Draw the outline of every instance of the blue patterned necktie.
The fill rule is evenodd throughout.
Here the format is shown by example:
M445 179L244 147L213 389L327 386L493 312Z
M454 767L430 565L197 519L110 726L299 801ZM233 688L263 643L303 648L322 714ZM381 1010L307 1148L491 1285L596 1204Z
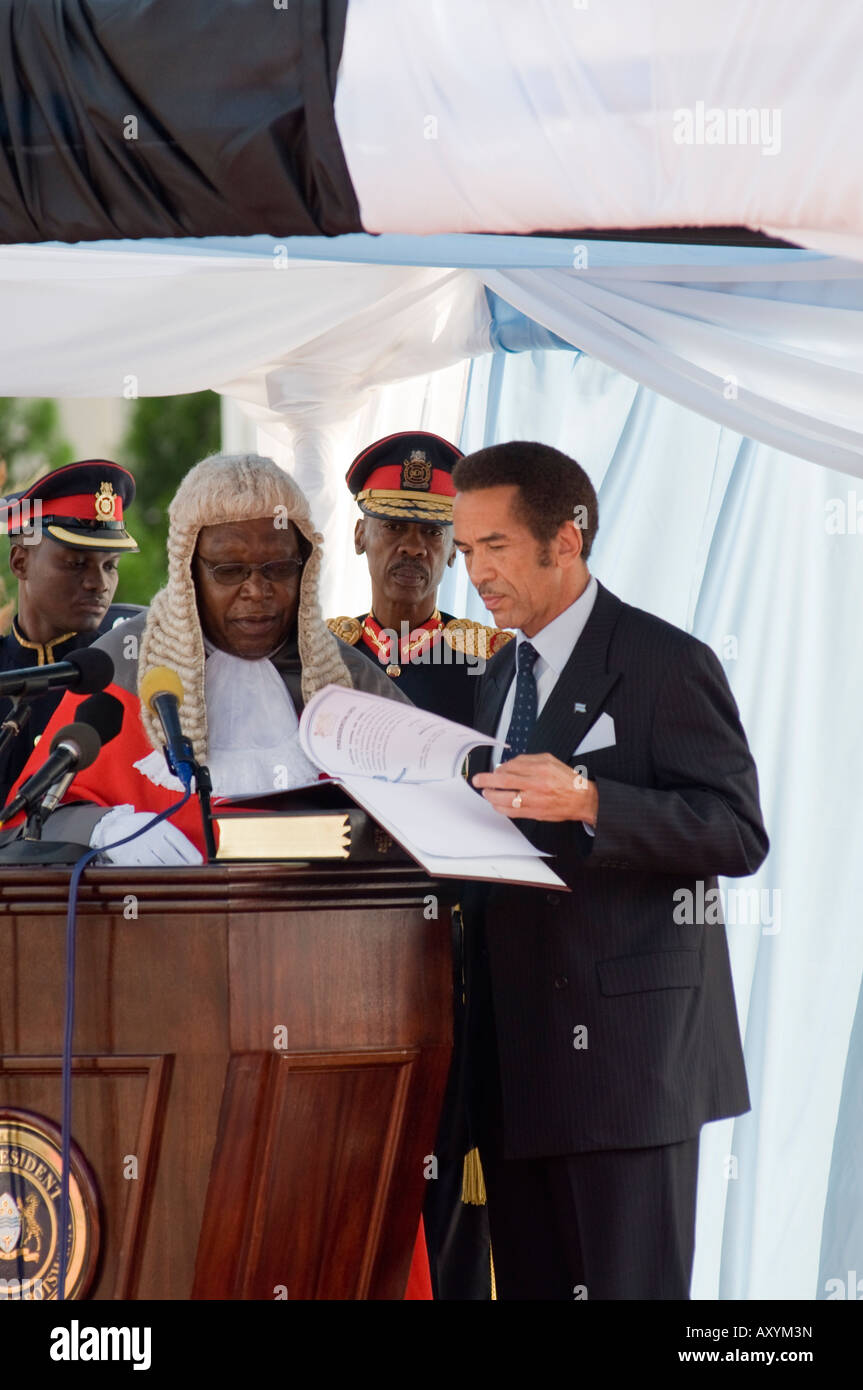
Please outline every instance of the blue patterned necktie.
M508 747L504 751L500 762L504 762L524 753L537 718L538 700L537 688L533 668L539 654L528 640L518 644L515 695L511 720L507 736Z

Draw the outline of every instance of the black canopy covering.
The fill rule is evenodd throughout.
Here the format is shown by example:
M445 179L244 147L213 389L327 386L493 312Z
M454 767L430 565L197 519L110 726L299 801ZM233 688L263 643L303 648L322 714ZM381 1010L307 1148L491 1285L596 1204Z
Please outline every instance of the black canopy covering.
M212 235L331 235L362 230L356 199L343 156L333 112L336 73L344 34L347 0L0 0L0 242Z

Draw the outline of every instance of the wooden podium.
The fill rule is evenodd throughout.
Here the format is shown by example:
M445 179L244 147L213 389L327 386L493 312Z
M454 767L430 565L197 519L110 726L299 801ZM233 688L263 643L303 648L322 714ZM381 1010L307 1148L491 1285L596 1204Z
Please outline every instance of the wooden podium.
M88 1297L99 1299L400 1299L404 1292L426 1185L424 1157L432 1152L451 1050L450 911L441 889L414 865L327 864L216 865L186 870L88 869L79 895L72 1134L95 1176L101 1220L101 1253ZM1 866L0 885L0 1107L18 1107L60 1123L67 869Z

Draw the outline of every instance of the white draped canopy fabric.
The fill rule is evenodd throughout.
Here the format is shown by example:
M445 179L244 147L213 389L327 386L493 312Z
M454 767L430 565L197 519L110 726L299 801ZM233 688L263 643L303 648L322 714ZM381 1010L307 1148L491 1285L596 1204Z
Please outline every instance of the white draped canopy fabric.
M512 325L497 324L487 290L520 312L528 330L515 345L529 347L536 324L549 331L541 344L573 345L668 397L738 432L797 456L863 477L863 263L805 253L752 250L742 260L705 247L697 265L681 256L679 262L603 265L594 244L578 249L588 260L577 268L502 265L491 269L321 262L302 260L288 242L246 252L205 247L191 252L133 244L0 248L0 390L9 395L109 396L170 394L214 387L235 399L290 450L294 469L321 520L334 505L331 483L341 469L333 456L334 438L380 388L453 366L513 342Z
M235 380L248 403L267 407L267 375L327 338L319 363L324 368L336 334L352 380L341 382L337 372L313 394L335 397L332 407L354 409L353 388L412 374L487 350L489 315L482 284L472 272L397 266L318 265L292 261L284 243L259 256L167 253L131 243L0 248L0 390L4 395L79 396L170 395L217 387Z
M860 179L859 133L863 126L863 85L859 80L863 11L858 0L826 0L820 5L789 5L786 0L666 0L648 5L642 0L477 0L461 5L415 0L351 0L336 94L336 119L365 229L375 232L532 232L542 229L744 226L843 254L863 256L863 186Z

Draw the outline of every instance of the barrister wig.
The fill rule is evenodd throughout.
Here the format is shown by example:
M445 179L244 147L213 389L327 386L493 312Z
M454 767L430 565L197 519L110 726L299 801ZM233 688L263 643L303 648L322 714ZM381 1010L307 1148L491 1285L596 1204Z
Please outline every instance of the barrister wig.
M302 666L302 691L304 702L327 683L351 687L351 678L339 652L338 642L322 618L318 596L323 536L314 530L306 497L291 477L266 456L216 454L197 463L183 479L169 508L168 583L152 599L142 637L139 657L138 684L153 667L166 666L176 671L183 683L182 723L199 762L207 761L207 719L204 676L205 651L192 573L192 560L201 528L271 516L279 526L292 522L311 550L302 570L297 621L298 648ZM164 741L158 720L141 701L141 719L153 749L161 749Z

